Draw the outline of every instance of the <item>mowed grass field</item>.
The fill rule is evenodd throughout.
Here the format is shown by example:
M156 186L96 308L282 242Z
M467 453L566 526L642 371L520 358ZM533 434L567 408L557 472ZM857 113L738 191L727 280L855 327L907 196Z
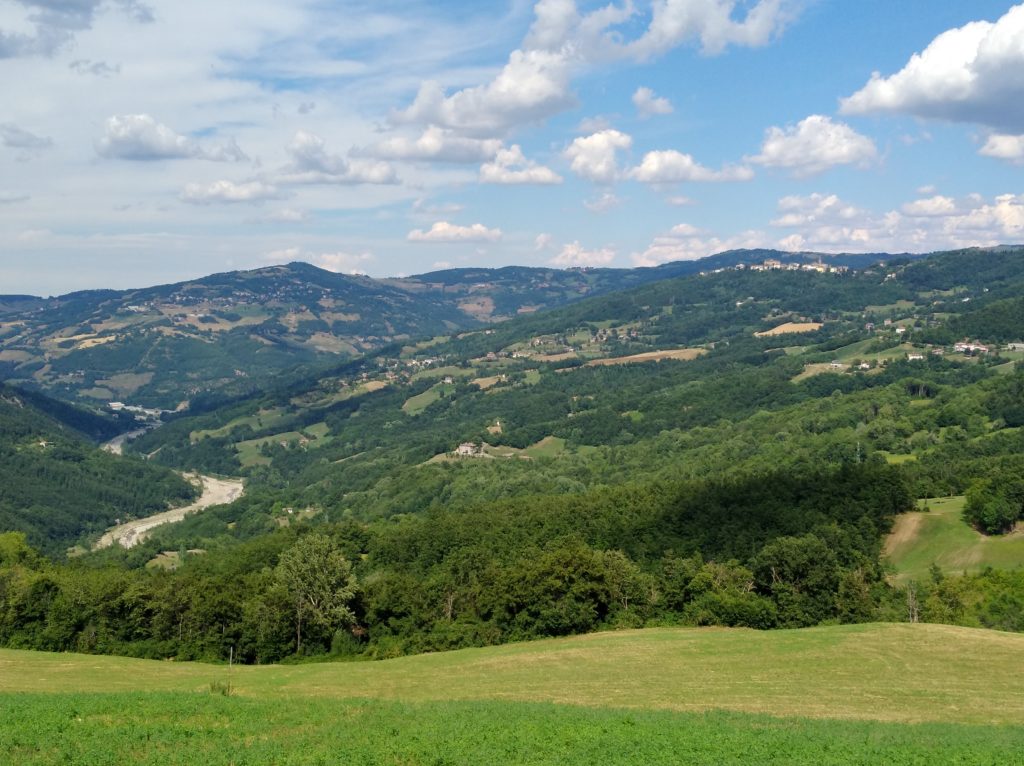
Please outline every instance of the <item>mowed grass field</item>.
M233 668L233 696L212 695L209 684L229 680L226 666L0 650L0 762L24 764L67 763L240 764L291 763L479 764L708 763L1008 764L1024 762L1024 635L933 625L862 625L765 632L722 629L656 629L625 631L370 662Z
M885 544L885 555L896 570L896 579L901 582L928 579L930 567L934 564L947 574L975 573L989 566L998 569L1012 569L1024 566L1024 532L1019 530L1006 535L996 536L982 535L962 520L965 497L956 497L926 500L928 511L908 513L897 517L894 527Z

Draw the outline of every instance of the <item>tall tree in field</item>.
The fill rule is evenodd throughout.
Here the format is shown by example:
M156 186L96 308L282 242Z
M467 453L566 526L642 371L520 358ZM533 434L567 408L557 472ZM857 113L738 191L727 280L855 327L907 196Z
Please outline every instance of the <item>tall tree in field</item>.
M296 624L296 653L302 652L302 623L332 631L354 622L354 615L348 605L356 593L356 582L349 563L333 540L321 534L310 534L301 538L281 555L275 572L276 578L288 594L295 610Z

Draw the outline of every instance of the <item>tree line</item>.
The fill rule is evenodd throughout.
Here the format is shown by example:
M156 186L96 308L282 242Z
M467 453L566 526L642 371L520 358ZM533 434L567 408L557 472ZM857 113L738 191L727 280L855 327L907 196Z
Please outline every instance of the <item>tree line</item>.
M115 553L59 564L38 555L17 532L0 536L0 643L13 647L212 660L225 659L230 651L247 662L271 662L299 656L326 655L377 657L652 624L729 625L768 628L880 619L892 600L879 559L879 541L895 514L911 508L912 498L897 469L880 464L864 464L810 474L775 473L709 481L621 486L578 495L521 497L459 510L436 506L425 513L376 522L330 521L320 516L209 554L178 550L181 566L173 571L113 564Z

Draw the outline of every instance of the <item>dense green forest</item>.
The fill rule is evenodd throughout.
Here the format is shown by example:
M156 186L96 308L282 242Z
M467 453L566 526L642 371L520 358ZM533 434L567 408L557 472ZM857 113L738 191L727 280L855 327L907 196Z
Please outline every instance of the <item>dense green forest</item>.
M164 467L246 477L246 496L161 529L132 550L108 549L63 564L37 555L41 537L6 537L0 569L0 641L16 646L186 658L223 659L231 648L248 663L314 655L376 657L626 626L670 624L794 627L828 622L921 619L1014 630L1024 628L1024 583L1020 572L942 573L909 588L890 584L882 555L882 537L917 498L966 494L965 519L983 534L1010 532L1024 515L1024 350L1006 345L1024 339L1022 252L971 250L846 272L730 269L663 280L466 333L387 345L352 359L194 394L188 411L164 414L164 425L131 443L138 469ZM335 573L326 586L316 571Z
M566 497L530 496L458 510L435 509L397 521L363 525L351 522L282 529L212 555L182 553L185 564L175 571L108 566L102 557L57 566L39 558L15 536L7 535L0 558L4 597L0 637L9 646L211 659L224 657L232 645L245 661L276 661L295 653L367 653L379 656L655 623L747 625L762 628L811 625L826 620L862 621L879 618L885 608L883 572L878 564L879 540L894 516L913 502L896 469L880 464L864 464L812 475L787 474L644 486L629 485ZM354 589L349 590L342 621L296 610L293 590L317 586L324 573L315 567L306 584L283 565L293 554L310 563L333 554L351 563ZM298 639L296 621L306 622Z

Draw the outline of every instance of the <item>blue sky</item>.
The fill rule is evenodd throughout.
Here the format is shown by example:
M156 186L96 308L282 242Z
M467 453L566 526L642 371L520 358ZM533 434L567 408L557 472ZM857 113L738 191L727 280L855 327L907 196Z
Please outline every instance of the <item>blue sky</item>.
M930 0L617 0L608 4L554 0L497 3L262 0L0 0L0 293L56 294L76 289L147 285L301 259L333 270L386 276L468 265L636 266L699 257L735 246L832 252L917 251L1024 241L1024 4Z

